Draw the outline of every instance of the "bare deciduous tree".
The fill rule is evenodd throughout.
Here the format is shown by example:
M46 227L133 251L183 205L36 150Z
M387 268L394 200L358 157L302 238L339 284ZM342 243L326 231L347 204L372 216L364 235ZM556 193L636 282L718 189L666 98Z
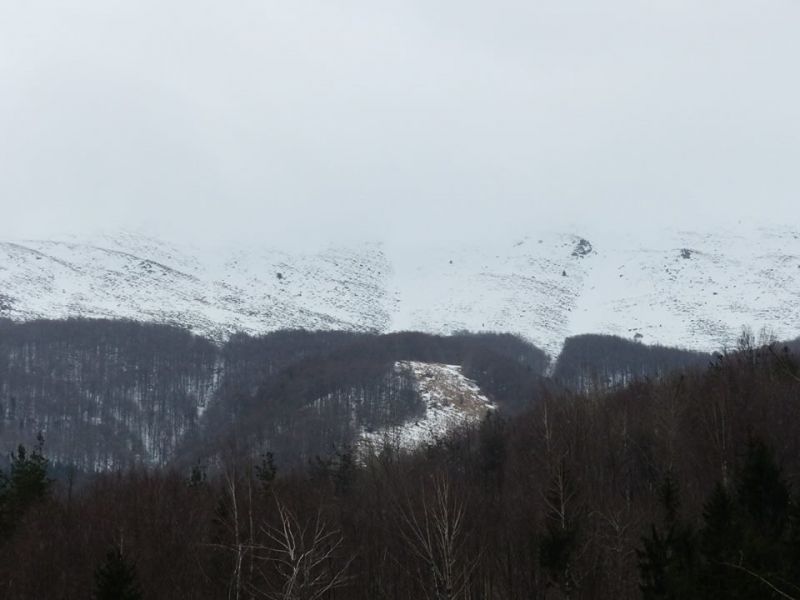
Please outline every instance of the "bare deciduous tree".
M421 507L415 510L410 501L400 508L401 536L409 549L423 562L427 571L417 574L427 597L437 600L453 600L466 597L470 575L477 565L479 557L469 555L464 527L465 505L454 495L450 482L440 475L433 480L433 497L423 491Z
M331 591L346 585L349 579L347 573L353 558L340 559L337 554L344 541L340 530L330 527L319 511L314 517L302 523L294 513L276 498L278 521L277 526L265 525L261 529L266 541L262 544L255 545L251 548L261 578L250 586L252 594L270 600L319 600Z

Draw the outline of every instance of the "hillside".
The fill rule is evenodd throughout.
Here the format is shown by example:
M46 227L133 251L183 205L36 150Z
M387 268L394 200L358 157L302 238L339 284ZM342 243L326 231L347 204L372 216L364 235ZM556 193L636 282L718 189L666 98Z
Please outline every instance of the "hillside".
M259 334L282 329L337 330L380 332L415 330L436 333L496 331L516 333L556 356L567 337L588 333L607 334L658 344L708 352L733 346L743 327L768 328L780 339L792 339L800 332L800 232L796 229L743 229L737 231L600 234L535 234L505 243L473 242L411 246L371 243L332 246L304 253L243 244L180 246L132 233L94 237L0 242L0 316L17 321L74 317L124 319L177 325L221 341L235 333Z
M299 463L359 444L366 432L395 434L427 444L461 424L481 419L491 403L486 396L512 414L536 399L548 359L542 351L510 335L467 335L443 337L414 333L380 335L344 332L281 331L257 338L239 334L220 345L176 327L111 320L36 321L20 324L0 320L0 450L4 455L44 434L51 459L87 470L106 470L132 464L194 464L199 460L210 462L231 450L248 457L269 450L280 464Z

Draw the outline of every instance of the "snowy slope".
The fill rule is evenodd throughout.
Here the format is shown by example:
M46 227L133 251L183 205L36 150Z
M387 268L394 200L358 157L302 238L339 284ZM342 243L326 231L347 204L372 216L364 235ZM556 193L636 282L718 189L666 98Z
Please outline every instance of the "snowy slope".
M800 230L787 228L739 232L731 231L714 233L674 232L644 239L639 236L598 240L596 253L588 257L589 273L583 292L569 324L570 331L608 333L625 337L641 335L643 341L700 350L714 350L733 346L745 326L758 331L764 328L781 340L800 336Z
M126 234L88 240L28 241L0 243L0 315L15 319L83 317L98 318L124 318L184 325L199 333L217 338L236 332L260 333L281 328L386 330L390 316L386 288L390 265L377 245L356 250L337 248L314 254L291 254L266 248L227 247L223 248L178 248L148 237Z
M218 339L237 331L260 333L282 328L343 329L370 331L416 330L445 333L461 330L516 332L555 355L567 336L583 333L608 333L629 337L643 335L643 341L709 351L734 344L743 326L769 328L779 339L800 336L800 229L741 228L737 230L630 232L623 235L599 233L533 233L520 239L496 242L477 240L462 244L386 245L372 243L332 246L317 252L299 253L255 245L181 247L142 235L126 233L81 239L15 240L0 242L0 315L17 320L76 316L122 318L178 324Z
M463 375L460 366L410 361L400 361L395 364L395 372L410 379L415 391L424 403L425 411L422 416L398 426L369 432L363 431L357 444L362 451L379 450L386 445L403 450L412 450L427 444L433 443L457 428L482 421L488 412L496 408L481 392L477 384Z
M392 328L449 333L461 330L507 332L519 334L551 353L557 353L566 337L572 334L569 326L572 312L577 308L588 274L586 256L591 253L591 244L579 236L566 234L547 234L505 243L479 243L426 247L415 249L394 249L395 271L394 284L398 307L392 322Z

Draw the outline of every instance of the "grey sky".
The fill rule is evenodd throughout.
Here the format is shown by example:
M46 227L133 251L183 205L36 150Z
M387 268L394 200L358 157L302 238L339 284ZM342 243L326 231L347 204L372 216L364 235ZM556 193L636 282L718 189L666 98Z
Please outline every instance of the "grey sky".
M101 0L0 0L0 234L6 237L124 226L177 236L305 238L386 237L391 227L414 228L416 237L499 235L507 229L605 223L626 226L650 223L750 219L797 222L800 178L800 8L798 0L494 0L314 1Z

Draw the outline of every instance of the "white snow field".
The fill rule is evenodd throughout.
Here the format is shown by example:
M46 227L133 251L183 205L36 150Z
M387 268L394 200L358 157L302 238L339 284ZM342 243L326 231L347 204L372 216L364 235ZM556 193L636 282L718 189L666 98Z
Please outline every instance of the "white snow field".
M708 232L666 230L653 233L634 231L621 235L597 233L534 233L509 241L398 245L367 243L328 247L317 252L288 252L262 245L179 246L137 233L0 242L0 316L19 321L41 318L120 318L179 325L220 340L234 332L263 333L283 328L330 329L383 332L406 330L446 333L462 330L516 333L556 356L567 336L585 333L607 333L654 343L710 351L733 345L744 327L767 328L781 340L800 336L800 229L743 227Z

